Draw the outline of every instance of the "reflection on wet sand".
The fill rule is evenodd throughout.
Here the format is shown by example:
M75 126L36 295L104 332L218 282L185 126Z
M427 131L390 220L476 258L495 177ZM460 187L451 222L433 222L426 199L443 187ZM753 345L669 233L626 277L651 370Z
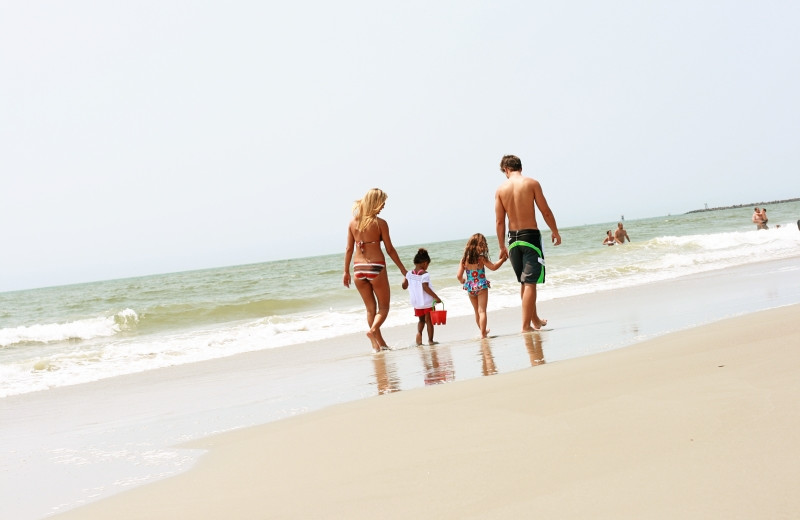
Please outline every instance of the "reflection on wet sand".
M542 339L539 332L528 333L522 334L524 338L526 347L530 358L531 366L537 366L545 363L542 345Z
M490 346L490 342L488 338L482 338L481 343L482 371L483 376L487 376L492 375L497 373L497 371L492 353Z
M449 348L439 344L431 345L427 348L420 348L420 353L424 369L424 381L425 385L430 385L443 383L455 380L455 373L452 359Z
M412 377L414 381L406 380L406 386L412 388L418 385L420 374L425 386L455 381L455 372L454 353L462 362L467 355L470 364L475 363L473 346L456 347L452 351L450 346L435 344L417 348L421 362L421 375L417 369L409 373L408 368L402 374L404 379ZM396 352L383 352L374 354L372 358L378 395L401 391L401 372L395 364L404 365L404 360L408 360L408 354L415 356L410 350ZM528 355L530 366L545 364L542 335L537 332L521 334L525 350ZM492 350L492 338L479 339L481 374L487 376L499 373ZM517 354L511 356L517 358L516 366L508 367L505 371L525 368ZM504 338L497 346L503 345L504 350L508 350L508 339ZM475 377L475 372L468 368L467 373ZM501 365L504 358L501 353Z
M375 375L378 391L378 395L382 395L400 390L400 382L396 367L393 365L389 366L387 363L387 356L382 353L373 355L373 360Z
M545 363L542 336L537 332L525 333L521 335L523 338L525 347L529 357L531 366L537 366ZM491 339L485 338L480 341L480 349L482 368L482 376L488 376L498 373L491 347Z

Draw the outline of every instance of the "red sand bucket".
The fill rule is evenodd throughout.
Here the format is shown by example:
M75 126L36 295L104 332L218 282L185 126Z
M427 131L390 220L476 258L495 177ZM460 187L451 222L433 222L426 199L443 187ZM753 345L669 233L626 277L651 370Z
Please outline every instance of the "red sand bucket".
M435 302L432 307L434 307L430 314L433 325L445 325L446 323L447 312L444 308L443 302L442 305L442 310L435 310Z

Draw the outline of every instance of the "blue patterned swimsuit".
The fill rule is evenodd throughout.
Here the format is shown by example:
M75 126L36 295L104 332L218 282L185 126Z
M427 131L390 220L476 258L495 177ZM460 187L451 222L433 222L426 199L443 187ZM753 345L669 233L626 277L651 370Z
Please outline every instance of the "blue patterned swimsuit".
M469 292L470 295L475 296L482 290L490 288L490 282L486 279L485 272L485 268L482 267L478 269L465 269L466 279L465 283L463 285L463 289Z

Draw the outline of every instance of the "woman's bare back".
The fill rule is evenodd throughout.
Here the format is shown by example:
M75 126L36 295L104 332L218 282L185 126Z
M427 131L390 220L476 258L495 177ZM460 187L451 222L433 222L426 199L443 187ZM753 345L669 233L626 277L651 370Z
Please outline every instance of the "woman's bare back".
M354 218L350 224L350 231L354 238L355 243L354 262L359 263L364 263L385 262L385 257L381 248L382 234L381 225L382 219L378 218L366 229L362 231L357 231L358 221Z

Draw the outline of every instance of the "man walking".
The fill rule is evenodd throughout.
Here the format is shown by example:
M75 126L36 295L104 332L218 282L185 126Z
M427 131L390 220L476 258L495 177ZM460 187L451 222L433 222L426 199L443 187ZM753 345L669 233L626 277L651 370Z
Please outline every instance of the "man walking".
M554 216L548 205L539 182L532 178L523 176L521 161L517 156L507 155L502 158L500 168L508 180L497 189L495 200L496 228L501 258L509 257L521 287L522 313L522 333L541 329L548 321L539 317L536 309L537 289L536 285L545 281L545 269L541 241L541 236L536 220L535 208L538 208L545 222L551 230L551 239L554 246L558 246L561 242ZM506 234L506 219L508 219L508 249L503 241Z

